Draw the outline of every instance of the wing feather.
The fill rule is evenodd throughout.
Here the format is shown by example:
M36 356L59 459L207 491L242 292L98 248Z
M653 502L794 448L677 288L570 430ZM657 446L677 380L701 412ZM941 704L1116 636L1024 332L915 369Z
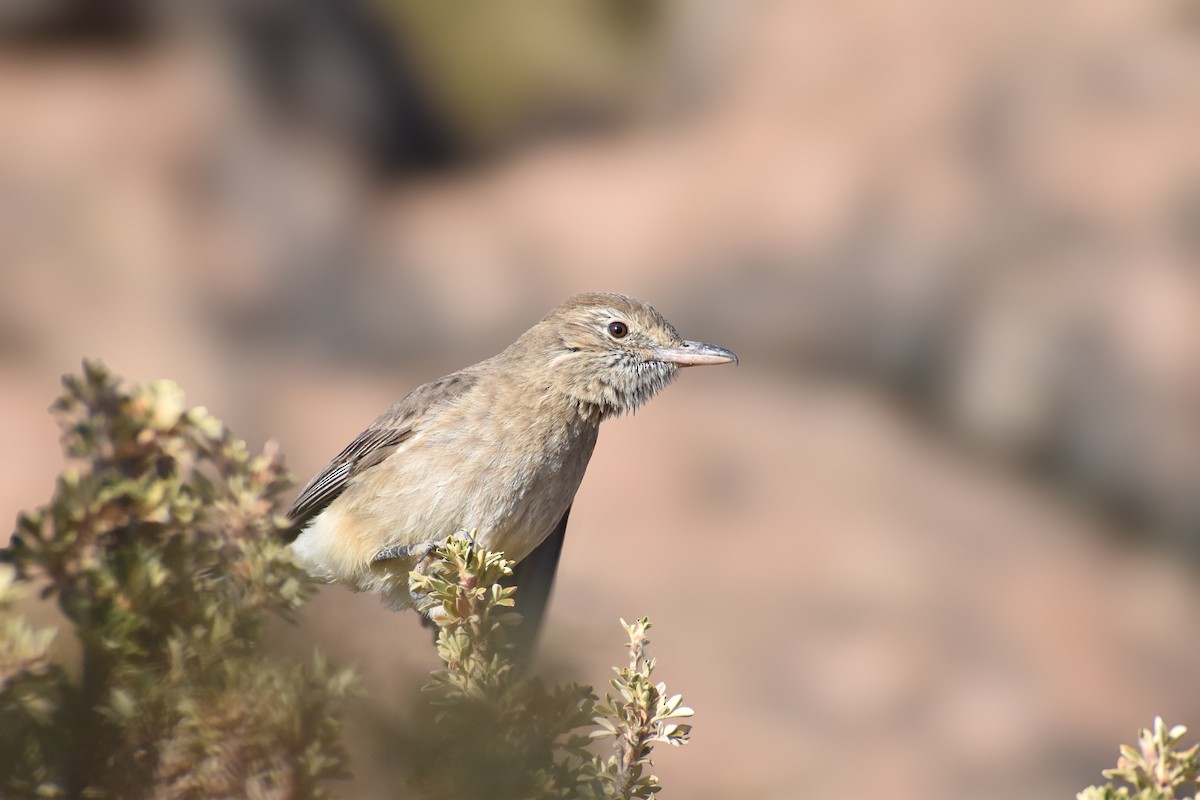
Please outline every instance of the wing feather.
M423 385L396 403L382 414L308 482L286 514L292 522L288 535L289 540L295 538L308 522L321 512L343 492L352 479L385 460L402 444L414 435L428 418L431 410L464 394L478 381L475 375L462 371Z

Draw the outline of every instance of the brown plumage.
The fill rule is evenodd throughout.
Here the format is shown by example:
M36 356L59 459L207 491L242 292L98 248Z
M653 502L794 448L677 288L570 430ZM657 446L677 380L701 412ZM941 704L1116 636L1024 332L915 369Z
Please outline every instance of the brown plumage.
M620 294L595 293L576 296L562 304L498 355L419 387L387 410L308 483L289 511L297 535L293 547L299 561L314 576L359 590L379 592L394 609L413 605L406 577L432 545L459 531L470 535L483 546L518 561L518 606L534 631L549 594L572 500L581 481L603 420L638 407L674 379L680 366L736 362L735 354L716 346L683 340L665 318L647 304Z

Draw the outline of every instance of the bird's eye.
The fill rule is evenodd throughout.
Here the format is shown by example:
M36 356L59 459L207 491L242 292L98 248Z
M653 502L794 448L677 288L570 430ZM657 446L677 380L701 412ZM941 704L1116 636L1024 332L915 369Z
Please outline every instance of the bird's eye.
M613 321L606 327L611 336L618 339L623 338L628 334L628 326L624 323L620 321Z

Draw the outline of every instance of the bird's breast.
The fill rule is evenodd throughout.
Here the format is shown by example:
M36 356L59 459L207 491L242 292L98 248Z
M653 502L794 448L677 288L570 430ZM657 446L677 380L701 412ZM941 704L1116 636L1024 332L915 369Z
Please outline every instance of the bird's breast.
M580 484L597 439L598 424L558 407L531 404L510 384L465 396L461 402L442 407L384 460L351 479L343 492L303 530L292 547L298 559L314 575L367 591L384 591L398 607L408 602L403 580L393 586L414 565L394 560L374 562L375 555L386 548L433 543L461 530L469 532L485 547L519 561L545 539L567 511Z
M380 547L434 541L462 529L471 532L482 545L518 561L535 548L551 531L569 507L580 484L596 442L597 426L578 419L551 419L535 414L502 415L476 411L450 423L422 430L352 488L354 512L380 535Z

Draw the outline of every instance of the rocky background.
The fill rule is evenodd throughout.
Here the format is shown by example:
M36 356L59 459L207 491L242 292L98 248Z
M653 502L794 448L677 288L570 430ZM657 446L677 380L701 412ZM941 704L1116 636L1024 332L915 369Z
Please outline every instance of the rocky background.
M657 758L667 797L1073 797L1155 713L1199 729L1200 373L1200 6L1189 0L737 2L426 3L407 0L16 2L0 5L0 517L45 502L61 462L48 406L61 376L92 355L135 381L169 376L255 444L276 439L303 481L384 407L417 384L493 353L572 292L622 290L656 304L684 334L737 350L741 367L693 371L635 417L608 423L576 506L539 668L602 685L620 656L619 616L652 615L663 678L698 711L693 745ZM414 616L392 616L373 599L330 588L271 647L322 646L337 662L359 666L368 694L351 711L355 779L340 792L355 799L405 796L403 740L415 690L436 659ZM627 555L637 543L673 566L667 583Z

